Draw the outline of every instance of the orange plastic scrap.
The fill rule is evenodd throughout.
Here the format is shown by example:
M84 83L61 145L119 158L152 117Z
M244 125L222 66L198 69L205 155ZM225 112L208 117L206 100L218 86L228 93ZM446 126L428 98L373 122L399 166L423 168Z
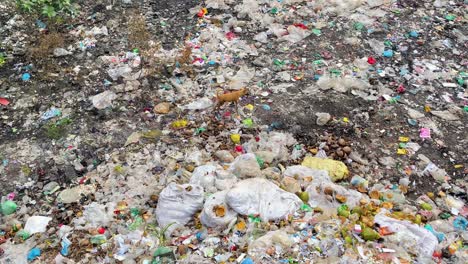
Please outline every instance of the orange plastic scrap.
M224 217L226 212L226 211L225 207L221 205L218 205L213 208L213 209L217 217Z
M382 236L390 235L394 233L388 228L390 227L382 227L380 228L379 229L379 234Z
M199 12L197 14L198 18L199 16L200 18L205 16L208 12L207 8L201 8Z
M236 224L236 228L241 231L245 229L246 227L246 225L244 221L240 221L240 222Z

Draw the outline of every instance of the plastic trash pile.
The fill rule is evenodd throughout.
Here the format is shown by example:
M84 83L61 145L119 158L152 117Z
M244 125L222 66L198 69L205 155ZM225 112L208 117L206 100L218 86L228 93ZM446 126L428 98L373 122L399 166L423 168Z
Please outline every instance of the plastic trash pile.
M100 2L84 6L80 24L63 28L70 44L53 48L47 58L59 61L57 72L66 73L61 86L49 93L49 78L57 77L56 72L44 72L40 65L21 60L22 43L14 33L26 24L21 14L13 16L0 29L12 36L2 42L1 53L16 42L15 53L7 49L6 63L0 65L0 70L14 77L0 79L0 106L3 123L0 176L0 263L145 263L468 263L467 145L466 128L468 107L466 37L460 28L466 24L464 1L397 1L389 0L315 1L209 0L198 2L170 0L160 4L163 10L182 9L181 5L191 5L185 19L193 25L182 41L169 49L155 40L148 40L140 46L129 46L130 30L120 28L125 24L119 14L128 13L128 7L143 8L131 1ZM174 19L159 18L157 38L172 40L164 31L178 29ZM35 30L43 33L48 26L38 19ZM248 93L237 98L233 92L247 87ZM325 108L321 101L333 100L332 107ZM227 98L222 106L220 96ZM348 112L349 105L356 109Z

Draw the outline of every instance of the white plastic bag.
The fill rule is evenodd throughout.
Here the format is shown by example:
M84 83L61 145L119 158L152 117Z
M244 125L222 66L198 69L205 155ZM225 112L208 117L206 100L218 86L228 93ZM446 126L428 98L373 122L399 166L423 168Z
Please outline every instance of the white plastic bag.
M257 177L261 175L261 171L255 155L252 153L246 153L248 154L239 155L233 162L230 166L229 171L240 178Z
M287 40L288 41L292 43L296 43L301 41L307 37L311 34L311 31L310 30L302 29L302 28L292 25L288 27L287 30L289 34L282 37L281 39Z
M322 181L330 181L329 175L328 175L327 171L323 170L318 170L303 166L299 165L294 165L296 166L291 166L287 167L285 171L283 172L283 176L288 176L289 177L296 178L302 182L303 183L305 183L319 180Z
M201 98L191 102L191 103L188 104L181 107L182 109L193 110L202 110L210 107L213 106L213 103L211 99L204 97L206 98Z
M225 201L226 195L228 191L222 191L214 194L207 198L200 218L202 224L208 227L212 227L225 226L232 222L236 220L237 213L228 206ZM216 215L216 206L224 208L224 215Z
M52 219L53 218L42 216L33 216L29 217L25 225L24 230L31 235L36 233L40 233L45 232L48 224Z
M375 216L374 221L382 227L388 227L390 231L395 233L385 237L387 241L394 243L405 249L409 252L423 258L431 257L438 244L437 238L428 230L415 224L413 224L407 221L403 221L392 218L386 216L387 210L383 210Z
M97 108L98 109L103 109L108 107L112 105L112 101L117 98L117 96L114 92L110 91L105 91L101 93L91 97L90 98L93 104L93 106Z
M309 202L308 202L311 207L319 207L325 209L337 208L341 203L335 200L336 195L341 195L346 197L346 204L351 208L358 206L360 201L364 196L360 193L354 190L351 190L336 184L335 184L329 180L318 179L313 181L307 188L306 190L309 194ZM329 195L324 192L331 189L332 191L332 199L329 199Z
M212 165L201 165L203 166L196 167L192 174L192 175L190 179L190 184L194 184L202 186L204 190L209 192L212 191L213 186L214 186L216 174L216 170L219 169L218 166Z
M221 166L208 164L209 165L203 165L196 168L193 172L190 180L190 184L199 185L203 187L205 192L211 192L213 193L219 190L225 190L231 187L237 181L237 177L231 173L227 171L223 170Z
M293 245L293 241L285 231L281 230L277 230L275 231L270 231L263 236L255 240L249 245L248 250L248 254L253 257L264 255L266 250L271 247L274 246L277 252L281 254L283 250L284 251Z
M90 204L83 207L86 209L83 212L83 216L79 218L74 218L73 222L77 228L83 227L86 228L95 228L103 226L107 226L110 221L112 221L113 215L113 204L109 203L105 205L94 202Z
M195 213L203 207L204 194L203 187L198 185L190 184L179 185L173 182L161 191L156 210L156 216L159 226L163 228L172 223L183 225L187 224L191 220Z
M262 178L251 178L239 182L226 194L226 202L233 210L242 215L258 214L262 219L266 221L282 219L295 212L300 206L302 202L296 195L285 191L279 188L278 186L267 180Z

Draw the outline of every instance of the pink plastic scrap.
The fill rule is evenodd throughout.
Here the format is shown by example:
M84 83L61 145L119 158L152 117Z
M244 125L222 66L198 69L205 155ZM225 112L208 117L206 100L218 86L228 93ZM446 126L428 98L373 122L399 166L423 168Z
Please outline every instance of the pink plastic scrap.
M431 138L431 133L429 128L421 128L420 131L420 138L424 138L423 139L427 138Z

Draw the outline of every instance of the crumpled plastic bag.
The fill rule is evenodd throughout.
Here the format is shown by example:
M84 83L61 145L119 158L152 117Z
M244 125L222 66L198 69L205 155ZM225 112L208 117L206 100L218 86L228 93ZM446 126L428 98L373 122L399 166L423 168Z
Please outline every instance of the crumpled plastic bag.
M388 211L383 210L375 216L374 221L382 227L388 227L390 231L395 233L384 237L389 243L394 243L407 250L408 252L423 258L427 258L431 257L438 244L437 237L432 234L429 230L407 221L403 221L392 218L385 215Z
M112 203L105 204L101 204L94 202L90 204L83 207L86 209L83 212L83 216L79 218L74 218L73 222L78 229L91 228L95 228L103 226L107 226L112 219L113 215L113 210L110 208L114 208Z
M305 157L301 165L311 168L321 170L326 170L329 175L331 180L335 182L346 178L350 175L347 166L343 162L330 159L325 159L314 157L307 156L309 157Z
M242 66L239 70L234 76L230 78L229 87L230 89L234 90L238 90L247 86L247 85L252 79L255 75L255 69L253 68L249 68L246 66Z
M317 87L318 85L321 90L327 90L332 89L338 92L345 93L351 90L365 90L370 87L370 85L359 79L351 77L333 77L325 75L325 76L321 77L317 83Z
M201 165L203 166L196 167L192 174L190 181L190 184L194 184L202 186L206 191L208 191L214 186L216 170L218 169L218 167L214 165Z
M52 219L53 218L42 216L32 216L28 218L24 227L24 230L30 234L31 235L36 233L40 233L45 232L48 224Z
M344 16L349 14L350 13L354 10L358 8L366 2L365 0L345 0L347 1L339 0L319 0L317 1L313 1L312 7L315 8L319 7L323 7L323 12L328 13L334 13L340 16Z
M225 226L237 219L237 213L228 206L225 201L226 195L228 191L223 191L215 193L206 199L203 210L201 214L200 219L202 224L208 227L212 227Z
M252 153L246 153L248 154L243 154L236 157L234 161L230 164L229 171L240 178L242 178L257 177L261 175L261 171L255 155Z
M179 185L173 182L163 189L163 190L160 194L156 211L156 216L159 226L163 228L172 223L183 225L187 224L191 220L195 213L203 208L204 195L203 186L192 184L187 184Z
M213 106L213 103L211 99L209 98L204 97L191 102L191 103L185 105L181 107L182 109L193 110L202 110L210 107Z
M268 151L273 153L273 157L274 161L284 161L290 159L290 154L289 147L297 143L296 139L295 139L291 133L271 132L269 133L263 132L259 134L260 140L257 142L254 138L242 146L249 152Z
M94 107L98 109L102 109L112 106L112 101L116 99L118 96L114 92L110 91L105 91L103 92L91 97L90 98Z
M304 166L299 165L296 165L292 166L288 166L284 172L283 171L283 176L286 177L290 177L298 179L302 183L310 183L317 180L324 181L330 181L330 179L327 171L314 169Z
M108 69L107 74L113 79L111 80L117 81L119 77L124 76L128 76L132 71L131 67L127 65L124 65L119 67Z
M308 202L311 207L319 207L323 209L337 208L341 203L335 199L336 195L340 195L346 197L346 205L351 208L358 206L360 201L364 196L360 193L354 190L351 190L336 184L335 184L329 180L323 180L319 179L313 181L307 188L306 190L309 194L309 202ZM325 194L330 190L332 190L332 195L333 199L329 200L328 198L329 194Z
M206 192L215 192L219 190L225 190L233 186L238 180L236 176L229 172L223 170L221 166L208 164L207 165L203 165L196 168L193 172L190 180L190 184L194 184L202 186Z
M295 25L290 25L287 29L287 30L289 34L282 37L281 38L282 40L286 40L292 43L296 43L301 41L307 37L311 34L311 31L309 30L303 29L299 27L293 26Z
M260 218L266 221L282 219L293 213L301 206L302 202L296 195L285 191L279 188L278 186L267 180L262 178L251 178L239 182L226 194L226 202L233 210L242 215L259 214Z
M248 251L249 256L254 257L264 255L266 250L271 247L275 245L276 253L280 254L289 248L293 245L293 240L289 236L284 230L277 230L275 231L270 231L263 236L255 240L249 244Z

